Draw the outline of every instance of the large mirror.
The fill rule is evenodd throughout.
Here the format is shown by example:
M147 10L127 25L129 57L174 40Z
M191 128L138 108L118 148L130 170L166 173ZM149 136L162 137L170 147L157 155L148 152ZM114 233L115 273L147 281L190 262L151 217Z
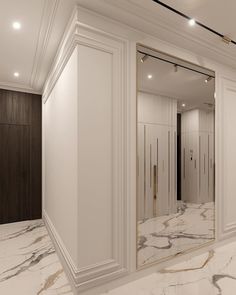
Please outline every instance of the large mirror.
M214 190L215 168L214 142L215 110L215 75L212 71L138 45L137 50L137 77L138 81L137 94L137 134L138 138L137 143L137 263L139 267L178 255L211 242L215 236L215 214L214 206L215 194Z

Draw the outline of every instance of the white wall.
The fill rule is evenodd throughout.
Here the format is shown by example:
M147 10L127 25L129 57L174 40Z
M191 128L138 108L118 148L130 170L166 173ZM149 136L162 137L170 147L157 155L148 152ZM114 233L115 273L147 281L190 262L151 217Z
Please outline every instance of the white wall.
M78 262L78 232L77 228L78 220L78 196L77 192L78 180L78 102L78 87L77 83L78 75L78 52L76 48L72 55L43 107L44 127L44 154L45 158L44 167L44 208L45 212L55 227L67 250L76 265Z
M145 270L136 271L136 162L137 132L136 71L136 47L137 43L159 50L216 71L216 169L217 239L224 239L236 235L236 216L234 208L236 204L234 193L236 189L234 174L236 167L236 157L233 152L236 142L234 138L236 85L236 74L234 70L208 59L151 36L150 31L140 32L124 25L79 7L72 18L45 86L43 98L47 101L43 111L44 121L44 214L45 221L75 289L80 293L86 289L96 294L96 289L91 289L98 285L103 285L101 290L104 291L121 283L136 278L165 267L167 263L158 264ZM79 50L78 63L67 61L75 46L79 46ZM77 106L74 96L76 92L75 83L78 87ZM91 133L91 138L85 137L86 129ZM96 157L91 146L98 149ZM78 180L77 197L74 189ZM178 257L172 263L185 258ZM157 32L159 28L153 25L153 29ZM88 158L87 149L92 155ZM76 113L81 115L75 120ZM105 152L108 154L104 163ZM111 281L123 276L120 280ZM59 76L64 77L62 83ZM78 163L76 175L75 167ZM101 141L107 141L106 145ZM81 148L79 143L82 139ZM98 105L100 99L102 104Z
M45 87L43 115L44 119L44 145L43 149L44 169L44 219L63 259L73 283L81 289L97 284L98 278L104 277L104 281L123 275L127 272L127 261L128 241L126 236L127 204L126 180L127 174L126 158L127 148L125 135L126 125L125 115L127 102L125 89L126 51L126 44L124 40L85 28L81 28L79 40L74 31L75 25L68 28L73 38L63 42L59 57Z

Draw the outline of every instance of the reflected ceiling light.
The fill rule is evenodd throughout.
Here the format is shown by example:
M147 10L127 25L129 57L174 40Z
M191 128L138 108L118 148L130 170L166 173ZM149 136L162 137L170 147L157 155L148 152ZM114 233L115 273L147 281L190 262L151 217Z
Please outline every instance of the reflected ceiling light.
M184 103L182 103L182 107L186 107L186 104Z
M14 76L17 77L19 77L19 73L18 72L14 72Z
M216 99L216 92L214 92L214 99Z
M209 76L205 79L205 83L207 83L211 81L213 79L211 78L213 77Z
M189 25L192 26L193 26L197 23L196 22L194 19L190 19L189 21Z
M152 79L153 76L150 74L146 77L148 77L148 79Z
M141 58L141 62L144 63L146 59L147 60L148 59L148 55L146 54Z
M178 72L178 65L176 63L174 66L174 72Z
M21 23L19 22L13 22L12 27L14 28L12 29L19 30L21 29Z

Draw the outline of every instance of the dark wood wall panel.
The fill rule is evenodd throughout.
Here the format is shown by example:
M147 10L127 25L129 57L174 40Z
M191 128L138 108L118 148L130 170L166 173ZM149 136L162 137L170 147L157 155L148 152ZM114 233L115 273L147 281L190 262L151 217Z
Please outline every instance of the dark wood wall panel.
M41 180L41 96L30 94L0 89L0 223L6 223L41 218L41 201L42 197Z

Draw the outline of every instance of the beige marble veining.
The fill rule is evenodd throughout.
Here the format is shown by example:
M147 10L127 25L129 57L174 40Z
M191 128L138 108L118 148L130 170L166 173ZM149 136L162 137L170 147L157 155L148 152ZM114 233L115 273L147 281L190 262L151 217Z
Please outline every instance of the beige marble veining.
M214 226L214 202L201 204L184 203L183 210L175 214L167 215L140 221L138 225L138 265L140 266L157 261L164 258L182 253L193 248L196 248L210 242L214 239L214 235L215 231Z
M42 220L37 220L33 221L28 221L3 225L0 225L0 294L9 295L73 295L71 288L55 250Z

